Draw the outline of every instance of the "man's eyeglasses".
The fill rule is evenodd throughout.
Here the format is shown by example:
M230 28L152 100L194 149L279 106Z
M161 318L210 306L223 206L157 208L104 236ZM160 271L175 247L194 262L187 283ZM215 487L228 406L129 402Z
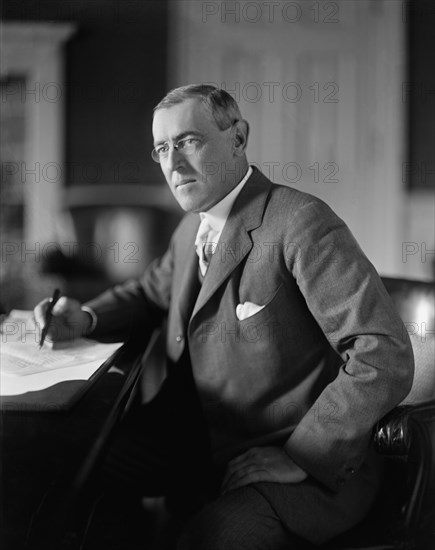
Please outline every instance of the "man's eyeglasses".
M189 137L187 138L183 138L172 144L173 149L179 152L184 155L188 156L198 152L203 144L202 140L196 137ZM167 158L169 154L170 148L170 143L164 143L159 145L152 150L151 155L154 161L158 163Z
M186 156L192 155L198 152L204 144L204 140L197 137L187 137L179 140L172 144L173 149ZM170 144L167 142L157 146L152 150L151 155L155 162L159 163L163 160L167 159L170 149ZM230 129L239 121L236 118L226 130Z

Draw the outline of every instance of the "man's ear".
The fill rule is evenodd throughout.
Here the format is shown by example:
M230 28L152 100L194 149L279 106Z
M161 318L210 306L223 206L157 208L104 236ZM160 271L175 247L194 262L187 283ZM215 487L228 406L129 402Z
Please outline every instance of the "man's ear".
M249 133L249 123L245 120L240 120L235 123L234 144L235 152L239 157L245 154L246 149L248 141Z

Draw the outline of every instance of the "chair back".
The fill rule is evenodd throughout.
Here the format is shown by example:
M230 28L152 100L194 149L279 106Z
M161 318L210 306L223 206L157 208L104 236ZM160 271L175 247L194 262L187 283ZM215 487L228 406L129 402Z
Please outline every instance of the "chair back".
M412 344L415 362L415 371L412 389L402 403L411 405L435 399L435 284L428 282L382 277L383 282L393 301L404 323Z
M407 405L398 409L399 413L398 421L403 417L403 430L409 432L410 438L407 462L406 497L402 508L403 528L414 540L417 547L428 548L427 542L431 537L435 520L435 348L435 332L434 328L435 312L435 289L433 283L401 279L383 278L384 285L392 298L404 323L413 347L415 362L415 371L413 384L410 392L400 405Z

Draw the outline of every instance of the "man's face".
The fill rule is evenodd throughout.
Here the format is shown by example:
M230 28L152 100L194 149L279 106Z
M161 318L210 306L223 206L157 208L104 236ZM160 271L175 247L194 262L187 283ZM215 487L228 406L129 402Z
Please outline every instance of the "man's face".
M195 212L206 211L219 201L233 189L240 179L240 174L235 175L236 163L236 156L234 152L233 129L220 131L207 107L201 100L192 98L171 107L157 110L154 117L153 126L154 146L165 143L170 143L168 157L160 159L161 168L168 184L173 194L183 210ZM179 139L194 138L198 139L199 147L197 151L190 155L184 155L182 151L178 151L172 147Z

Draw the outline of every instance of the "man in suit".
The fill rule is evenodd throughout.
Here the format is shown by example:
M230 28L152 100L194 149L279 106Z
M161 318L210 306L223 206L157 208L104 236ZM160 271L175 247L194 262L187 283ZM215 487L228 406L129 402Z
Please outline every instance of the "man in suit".
M132 326L148 330L168 318L166 347L169 374L158 396L125 423L109 456L107 470L125 486L134 478L142 494L170 494L175 502L182 502L189 520L180 538L179 548L241 550L298 548L302 539L318 545L360 522L372 504L379 485L381 464L370 448L372 425L405 397L412 384L413 358L408 336L373 266L364 255L346 225L319 199L291 188L273 184L258 170L249 166L246 156L249 128L231 95L212 86L190 86L171 91L155 108L153 127L155 147L153 153L176 200L187 213L174 233L167 252L149 266L141 280L118 285L84 306L62 297L54 309L56 337L72 332L98 335ZM36 309L37 318L43 323L44 301Z

